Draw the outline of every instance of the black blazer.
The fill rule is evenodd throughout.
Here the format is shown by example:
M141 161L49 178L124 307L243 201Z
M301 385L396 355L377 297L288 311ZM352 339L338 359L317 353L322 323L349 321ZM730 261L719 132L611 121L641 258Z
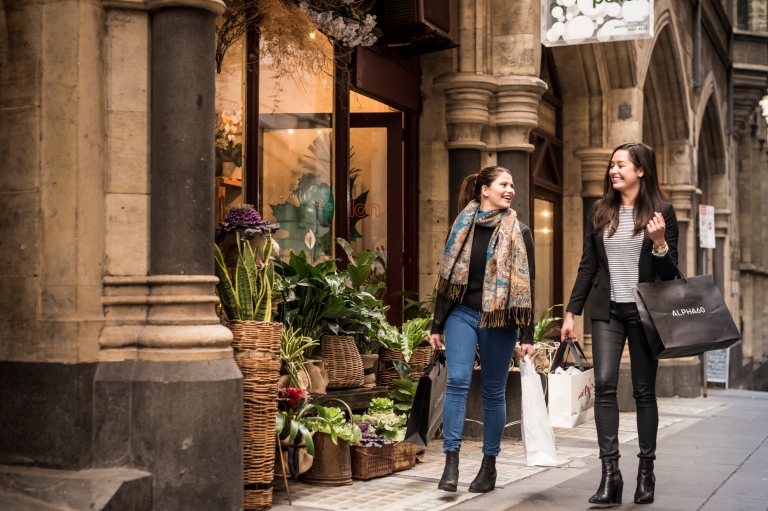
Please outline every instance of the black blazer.
M533 344L534 315L533 306L535 302L534 294L535 284L535 257L533 236L530 228L521 222L520 224L521 232L527 252L529 269L532 307L531 319L528 325L521 328L520 337L520 343ZM431 330L431 334L443 334L444 321L453 305L455 303L438 292L435 305L434 317Z
M610 320L610 276L603 231L592 235L594 206L588 218L584 240L583 253L577 276L566 311L578 315L582 314L585 302L590 293L594 290L590 312L591 319L606 321ZM652 282L658 277L662 280L674 280L678 273L678 251L677 247L679 230L673 206L665 202L662 209L662 214L666 225L665 236L669 252L663 257L658 257L652 254L653 244L646 231L639 261L638 276L639 283Z

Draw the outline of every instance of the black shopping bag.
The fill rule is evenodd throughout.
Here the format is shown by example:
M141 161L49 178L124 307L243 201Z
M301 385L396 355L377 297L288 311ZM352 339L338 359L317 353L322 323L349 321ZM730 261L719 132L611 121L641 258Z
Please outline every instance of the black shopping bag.
M569 352L573 354L574 360L574 365L578 367L581 372L585 371L592 368L592 366L588 364L587 359L583 351L578 342L570 338L567 338L561 342L553 359L550 371L553 372L557 367L565 369L569 366L566 363Z
M686 278L680 275L680 279L662 282L642 283L633 288L640 319L648 340L654 357L658 359L674 358L698 355L704 352L728 348L740 340L741 336L711 275L705 275Z
M445 354L443 350L436 350L434 357L419 380L411 412L409 417L404 441L426 447L430 439L434 437L436 430L442 423L442 415L447 383L447 370Z

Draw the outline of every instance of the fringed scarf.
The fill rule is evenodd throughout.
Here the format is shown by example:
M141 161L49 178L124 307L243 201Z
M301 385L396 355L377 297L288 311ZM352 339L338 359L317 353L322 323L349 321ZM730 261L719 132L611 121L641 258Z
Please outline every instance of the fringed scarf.
M440 264L437 291L454 302L461 301L468 287L469 267L475 224L495 228L486 253L486 266L483 287L480 327L498 327L511 325L512 317L518 326L530 324L532 309L528 256L516 212L512 209L479 212L479 201L471 201L459 215L452 228Z

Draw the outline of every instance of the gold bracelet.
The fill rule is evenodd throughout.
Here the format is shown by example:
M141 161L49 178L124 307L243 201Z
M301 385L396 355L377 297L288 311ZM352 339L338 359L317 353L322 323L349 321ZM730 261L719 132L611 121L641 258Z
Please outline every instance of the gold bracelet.
M661 253L668 248L666 242L658 247L657 248L654 244L653 248L654 252L659 253Z

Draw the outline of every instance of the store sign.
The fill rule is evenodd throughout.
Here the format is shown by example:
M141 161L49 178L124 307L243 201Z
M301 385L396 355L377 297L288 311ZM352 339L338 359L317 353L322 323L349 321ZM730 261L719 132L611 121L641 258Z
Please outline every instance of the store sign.
M699 242L701 248L716 248L715 227L715 210L714 206L700 205L699 210Z
M725 383L728 388L729 360L729 356L730 348L726 349L711 351L706 353L706 374L708 382L719 383Z
M654 30L653 16L654 10L654 0L541 0L541 41L546 46L557 46L639 39L652 38Z

